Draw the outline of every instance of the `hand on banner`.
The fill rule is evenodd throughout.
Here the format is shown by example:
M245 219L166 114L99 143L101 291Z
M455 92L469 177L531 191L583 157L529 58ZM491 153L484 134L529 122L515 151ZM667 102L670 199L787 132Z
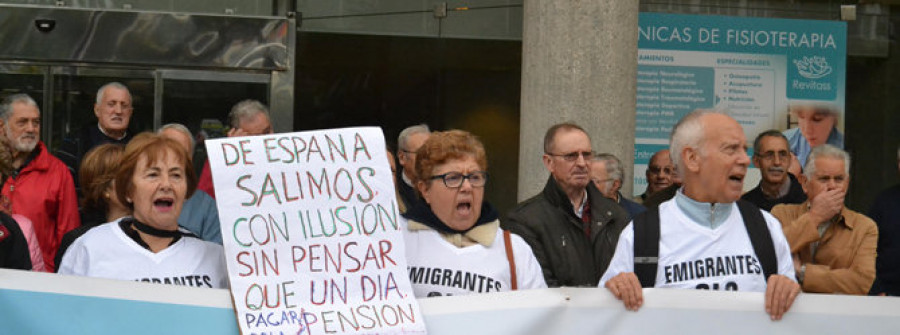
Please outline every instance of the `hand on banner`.
M782 275L773 275L768 278L765 300L765 309L773 321L781 320L782 316L789 310L800 291L799 284L787 277Z
M606 282L605 286L617 299L622 300L627 310L636 311L643 305L642 287L636 275L632 272L627 272L625 273L620 273Z

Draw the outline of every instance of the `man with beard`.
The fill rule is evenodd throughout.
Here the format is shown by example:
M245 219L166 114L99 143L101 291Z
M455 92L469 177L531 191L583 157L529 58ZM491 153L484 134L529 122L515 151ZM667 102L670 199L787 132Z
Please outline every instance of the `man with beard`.
M92 125L84 127L75 134L68 136L62 143L56 152L56 156L65 163L70 170L78 188L77 182L78 170L81 161L84 155L93 148L101 144L110 143L126 145L133 136L128 130L133 110L131 93L126 86L117 82L110 82L99 88L96 97L94 112L98 122L96 126Z
M762 177L758 186L745 194L741 198L752 203L765 210L770 211L775 205L784 203L793 204L803 203L807 198L798 180L789 171L793 161L788 145L788 140L782 133L776 130L768 130L758 135L754 142L754 149L753 162L760 170Z
M8 97L0 104L1 137L11 150L14 171L10 177L3 181L2 194L10 199L12 206L12 213L23 215L31 220L40 244L46 269L51 272L55 269L54 258L63 235L80 225L76 194L72 176L64 163L50 154L44 144L39 140L41 116L36 102L26 94L16 94Z
M668 149L664 149L654 153L650 160L645 174L647 183L647 187L644 193L634 198L635 202L641 204L654 194L673 185L674 169L670 157L670 153Z
M603 196L591 182L590 175L591 162L594 156L590 139L585 129L571 123L553 125L545 134L543 163L551 175L541 193L517 205L508 215L508 220L502 223L504 228L522 237L531 247L542 268L545 281L549 287L572 286L594 286L612 259L619 233L627 224L627 213L612 200Z

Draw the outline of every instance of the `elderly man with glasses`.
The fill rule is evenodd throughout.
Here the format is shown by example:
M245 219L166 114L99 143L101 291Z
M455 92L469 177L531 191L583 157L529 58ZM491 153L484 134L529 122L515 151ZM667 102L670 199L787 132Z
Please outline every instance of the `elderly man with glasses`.
M589 136L582 127L569 123L561 123L553 126L545 133L543 163L551 175L541 193L517 205L508 215L508 219L502 223L506 229L522 237L531 247L541 266L548 287L571 286L595 286L612 258L619 235L627 223L626 212L613 201L603 196L590 179L591 162L594 156Z
M769 211L777 204L797 204L805 202L807 198L799 181L789 171L793 161L786 137L780 132L776 130L769 130L759 134L754 142L753 164L761 170L761 180L757 187L744 194L741 198L752 203L765 210Z

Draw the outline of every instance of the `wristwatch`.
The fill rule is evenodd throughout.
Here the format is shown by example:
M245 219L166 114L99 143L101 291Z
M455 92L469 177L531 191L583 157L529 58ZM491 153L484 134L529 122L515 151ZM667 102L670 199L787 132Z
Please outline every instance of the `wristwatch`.
M801 266L797 275L798 282L802 287L804 280L805 276L806 266L805 264L801 265Z

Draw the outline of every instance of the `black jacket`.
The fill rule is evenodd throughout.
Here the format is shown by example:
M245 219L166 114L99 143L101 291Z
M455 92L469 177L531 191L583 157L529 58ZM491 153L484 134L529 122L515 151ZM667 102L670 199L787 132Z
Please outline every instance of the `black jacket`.
M792 174L788 173L788 177L790 182L790 187L788 193L783 197L776 199L770 199L762 192L761 185L762 182L755 188L742 195L741 199L754 203L756 206L767 211L771 211L774 206L780 204L799 204L806 201L807 197L800 184L800 183Z
M400 198L404 205L406 210L409 210L415 207L424 202L417 193L413 186L407 185L403 179L403 171L402 167L400 167L396 176L396 183L397 192Z
M546 283L549 287L572 286L583 286L596 287L614 254L617 242L622 229L629 223L626 221L627 213L611 199L604 198L591 182L587 188L591 217L591 238L585 235L581 219L575 216L573 206L552 175L541 193L517 205L502 223L503 228L521 236L531 247L541 266Z
M63 162L68 168L72 174L77 192L81 197L80 182L78 173L83 156L93 148L102 144L111 143L115 144L126 145L133 137L133 132L128 130L125 137L121 139L114 139L107 136L100 131L98 124L94 123L86 126L75 133L65 138L55 153L55 156Z
M28 244L17 222L10 216L0 211L0 268L27 270L31 270L32 266Z

